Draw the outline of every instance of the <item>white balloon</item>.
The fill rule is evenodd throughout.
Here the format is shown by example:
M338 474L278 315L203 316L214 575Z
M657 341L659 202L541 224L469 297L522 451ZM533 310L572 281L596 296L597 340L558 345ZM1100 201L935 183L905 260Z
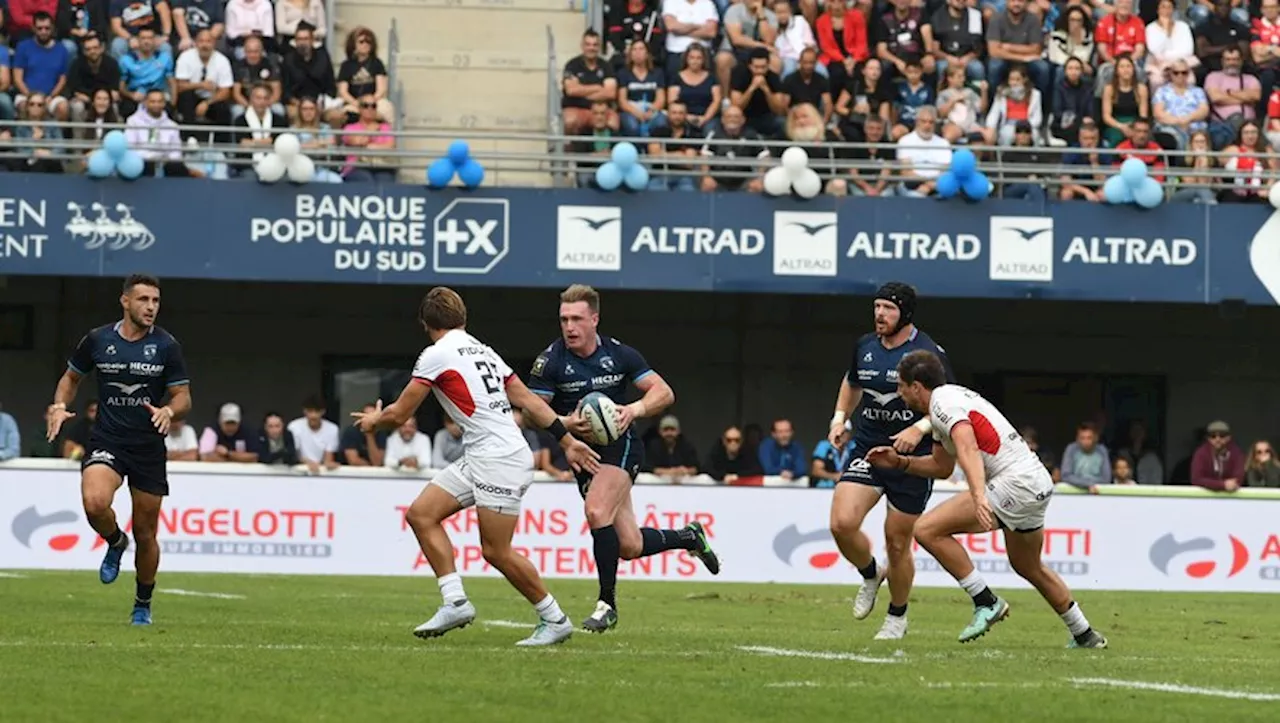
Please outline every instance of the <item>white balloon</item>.
M278 155L274 153L266 153L256 160L254 166L254 170L257 175L259 180L265 183L274 183L283 178L286 172L286 165L283 159Z
M822 181L816 172L811 169L806 168L799 177L794 180L793 187L797 194L806 199L811 199L818 196L822 189Z
M769 170L765 175L763 181L764 189L767 194L774 196L782 196L788 194L791 188L791 179L786 168L778 166Z
M802 148L794 146L785 150L781 158L782 165L793 180L798 179L807 168L808 159L807 154Z
M276 138L274 145L275 152L287 163L299 154L301 150L300 142L297 136L291 133L283 133Z
M315 164L306 154L299 154L289 161L287 167L287 174L290 181L294 183L301 184L309 183L315 177Z
M1268 197L1271 204L1278 210L1280 210L1280 181L1277 181L1270 189Z

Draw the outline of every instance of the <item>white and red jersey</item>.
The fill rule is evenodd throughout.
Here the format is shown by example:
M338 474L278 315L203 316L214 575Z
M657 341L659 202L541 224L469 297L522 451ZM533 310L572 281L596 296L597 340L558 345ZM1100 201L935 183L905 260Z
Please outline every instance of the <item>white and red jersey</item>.
M456 329L447 332L432 345L423 350L412 372L413 381L428 385L446 412L462 428L464 453L475 457L494 458L511 458L517 455L532 455L531 451L514 419L505 389L507 381L514 372L496 352L463 330Z
M982 459L988 483L997 483L1001 479L1034 479L1045 472L1044 465L1025 443L1019 433L997 408L976 392L958 385L944 385L933 389L930 405L930 418L934 436L952 456L956 453L951 433L956 424L966 421L971 425Z

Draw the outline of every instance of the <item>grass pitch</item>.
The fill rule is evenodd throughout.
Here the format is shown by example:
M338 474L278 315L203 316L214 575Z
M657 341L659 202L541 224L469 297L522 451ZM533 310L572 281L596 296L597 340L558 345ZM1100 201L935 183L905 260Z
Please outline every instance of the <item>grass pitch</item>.
M14 572L0 575L0 721L423 721L706 721L1018 721L1188 721L1222 723L1280 720L1280 617L1275 596L1083 592L1077 597L1093 624L1110 637L1111 650L1066 650L1067 633L1055 614L1031 592L1008 592L1013 615L978 642L961 647L955 640L972 607L960 590L918 590L911 600L909 636L901 642L872 642L887 603L887 588L871 618L855 623L850 614L851 587L621 582L619 629L600 637L580 633L558 649L526 650L512 647L536 622L529 606L501 579L468 579L467 589L480 614L477 625L428 642L409 634L439 603L433 579L164 574L154 602L155 626L131 629L132 574L104 587L93 572ZM594 583L552 580L550 587L577 623L593 606Z

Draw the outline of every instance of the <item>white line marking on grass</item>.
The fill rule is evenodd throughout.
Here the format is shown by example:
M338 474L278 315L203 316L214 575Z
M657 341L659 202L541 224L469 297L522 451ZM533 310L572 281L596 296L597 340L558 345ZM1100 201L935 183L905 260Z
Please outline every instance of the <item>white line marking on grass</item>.
M192 590L165 588L158 588L156 592L182 596L198 597L233 600L241 600L248 599L244 595L224 593L191 591Z
M1280 701L1280 694L1264 693L1256 693L1244 691L1187 686L1178 684L1131 681L1103 678L1069 678L1068 680L1077 685L1092 685L1151 691L1259 701Z
M796 650L776 648L764 646L737 646L738 650L756 654L780 657L792 657L856 662L868 664L892 664L902 662L902 657L879 657L867 656L850 653Z
M18 573L0 572L0 578L19 579L25 579L28 577L26 575Z
M521 629L528 630L533 628L535 624L506 620L482 620L481 624L486 626L493 627Z
M411 643L404 645L371 646L367 645L279 644L189 643L165 643L161 644L32 640L0 640L0 648L73 648L84 649L105 648L129 650L165 651L202 650L245 650L299 652L398 652L414 654L444 654L455 655L461 652L487 654L524 654L515 645L474 647L451 645L446 642ZM698 657L706 654L697 652L620 649L591 649L558 647L554 650L546 649L547 654L592 657L626 656L633 657Z
M764 687L768 688L820 688L825 686L823 684L813 681L782 681L784 682L768 683Z

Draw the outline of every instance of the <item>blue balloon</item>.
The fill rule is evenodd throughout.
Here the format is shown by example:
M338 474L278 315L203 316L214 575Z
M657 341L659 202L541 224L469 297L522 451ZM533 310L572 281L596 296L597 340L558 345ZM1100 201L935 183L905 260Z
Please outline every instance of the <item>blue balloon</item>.
M951 165L951 171L957 179L963 184L976 172L977 162L976 157L972 151L966 148L962 148L953 154Z
M455 172L455 168L451 160L447 158L441 158L430 165L427 170L427 179L428 185L432 188L442 188L448 185L451 181Z
M1164 200L1164 190L1160 183L1153 178L1147 177L1143 181L1133 192L1134 201L1143 208L1148 209L1153 209L1159 206Z
M625 184L630 190L637 191L645 190L649 182L649 173L646 167L637 163L629 168L625 173L624 178Z
M105 135L103 139L103 147L112 160L112 161L117 162L123 158L128 150L128 143L125 134L119 130L112 130Z
M614 163L624 172L636 163L638 156L638 151L632 143L628 142L622 142L613 147L611 156Z
M1146 164L1139 159L1135 158L1129 158L1121 165L1120 175L1124 182L1133 189L1137 189L1148 176L1148 170Z
M979 172L975 172L961 183L965 196L974 201L980 201L985 199L990 195L991 189L991 184L988 178L983 174Z
M941 174L938 178L936 184L936 188L937 196L942 199L948 199L957 195L961 189L961 184L959 180L953 172L948 171Z
M618 188L623 182L624 178L623 173L616 163L611 162L607 162L598 167L595 174L596 183L601 190L608 191L612 191Z
M466 141L460 140L455 140L450 145L447 152L447 156L454 166L459 168L465 164L470 157L470 153L469 146Z
M1103 187L1103 194L1106 201L1112 204L1126 204L1134 201L1133 190L1125 181L1121 176L1117 174L1107 179Z
M466 188L471 189L479 187L483 181L485 173L482 165L473 159L468 159L458 170L458 176Z
M87 163L88 169L88 175L92 178L100 179L111 176L115 170L116 163L111 157L108 151L104 149L99 149L94 151L89 155Z
M116 170L123 179L132 180L139 178L142 174L144 170L144 162L140 155L133 151L129 151L116 162Z

